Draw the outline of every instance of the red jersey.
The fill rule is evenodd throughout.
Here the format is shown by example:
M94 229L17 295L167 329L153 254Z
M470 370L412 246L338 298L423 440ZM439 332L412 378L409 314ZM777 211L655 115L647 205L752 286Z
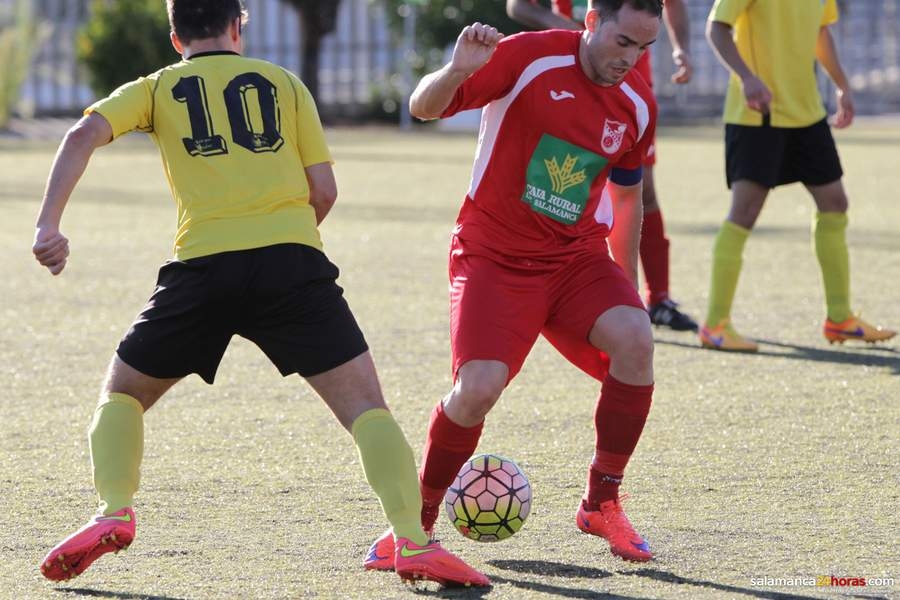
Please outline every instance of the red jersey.
M471 182L454 231L460 238L507 256L539 260L559 260L578 252L606 252L605 239L614 223L610 198L602 194L607 178L627 186L639 182L643 155L652 142L656 120L656 106L650 89L638 74L630 71L618 85L606 87L596 84L586 76L579 61L580 32L560 30L516 34L502 40L489 61L462 84L442 117L473 108L484 107Z

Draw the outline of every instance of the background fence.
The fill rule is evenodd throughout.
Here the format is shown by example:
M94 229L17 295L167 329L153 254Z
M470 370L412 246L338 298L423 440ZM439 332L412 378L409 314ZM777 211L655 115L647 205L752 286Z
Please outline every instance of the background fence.
M342 0L336 31L324 39L320 69L320 106L323 113L332 117L363 118L383 110L395 110L397 91L402 89L401 68L405 59L388 28L384 5L376 0ZM856 0L842 3L844 12L834 31L845 68L856 92L859 112L873 114L900 112L900 0ZM20 113L40 115L76 114L95 99L74 56L76 31L89 16L89 0L33 0L34 11L43 24L43 39L22 91ZM712 0L688 0L692 24L691 47L696 76L689 86L677 86L668 82L672 69L668 39L664 34L653 48L655 73L661 112L667 116L710 117L719 114L728 73L719 65L704 38L704 25ZM252 17L245 37L246 54L271 60L299 73L301 54L301 29L296 11L278 0L246 0ZM827 101L832 99L825 76L821 76ZM0 4L9 6L16 0L0 0Z

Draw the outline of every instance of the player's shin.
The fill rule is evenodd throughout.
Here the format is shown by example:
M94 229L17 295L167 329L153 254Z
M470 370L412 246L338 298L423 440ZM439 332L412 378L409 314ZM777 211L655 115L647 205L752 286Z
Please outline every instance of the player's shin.
M380 500L383 510L393 529L395 537L409 539L420 546L429 542L420 524L421 495L419 491L413 453L402 431L388 410L382 409L371 409L359 416L351 425L351 433L358 449L367 481Z
M432 412L424 451L420 475L423 496L422 523L426 530L433 528L443 496L462 466L473 454L478 444L483 427L483 422L471 427L464 427L453 422L444 411L443 404L439 402Z
M850 304L850 277L849 256L846 239L846 232L848 217L846 213L832 212L818 212L815 216L813 231L815 250L821 270L825 291L828 319L836 323L841 323L852 315Z
M620 483L629 460L639 440L650 409L652 399L653 385L631 385L622 383L610 375L604 381L595 412L596 444L595 455L589 470L584 505L587 510L597 510L601 503L618 497Z
M93 471L93 481L99 497L101 514L107 515L133 504L133 497L138 488L140 467L143 451L143 408L137 399L123 393L110 393L102 397L95 411L89 434L90 451Z
M705 324L710 327L716 327L722 321L729 318L742 264L742 256L744 245L750 234L749 230L729 221L724 221L716 238L713 251L708 311Z

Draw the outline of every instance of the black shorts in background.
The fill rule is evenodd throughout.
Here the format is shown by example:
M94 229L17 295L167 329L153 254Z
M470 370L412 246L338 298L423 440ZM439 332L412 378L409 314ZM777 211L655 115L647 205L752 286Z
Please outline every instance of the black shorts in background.
M762 126L750 126L725 124L726 172L727 185L730 189L734 181L749 180L771 189L780 185L798 182L813 186L829 184L844 176L830 127L825 119L807 127L793 128L771 127L767 118Z
M118 346L117 354L126 364L147 375L158 378L179 378L195 372L208 383L213 382L219 363L232 336L236 334L253 341L285 376L295 372L305 377L325 372L362 354L369 348L336 282L339 271L320 250L300 244L281 244L260 248L222 253L181 261L169 261L160 268L155 292Z

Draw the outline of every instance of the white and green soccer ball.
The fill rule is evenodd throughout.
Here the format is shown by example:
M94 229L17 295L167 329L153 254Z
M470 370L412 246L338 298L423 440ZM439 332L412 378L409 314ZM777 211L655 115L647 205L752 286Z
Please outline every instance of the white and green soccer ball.
M531 509L532 493L530 483L522 471L512 460L494 454L481 454L473 457L464 464L445 496L445 509L452 524L464 537L483 542L491 542L506 539L521 529Z

